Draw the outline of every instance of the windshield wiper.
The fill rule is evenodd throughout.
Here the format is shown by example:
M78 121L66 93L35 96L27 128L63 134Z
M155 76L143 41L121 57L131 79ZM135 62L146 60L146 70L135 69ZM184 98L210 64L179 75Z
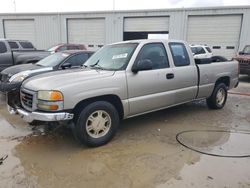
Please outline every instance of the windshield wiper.
M100 59L96 61L97 62L89 66L91 67L95 67L97 64L98 66L98 64L100 61Z
M103 68L103 67L99 65L100 60L97 61L97 62L89 66L92 68L95 68L103 70L105 70L105 68Z

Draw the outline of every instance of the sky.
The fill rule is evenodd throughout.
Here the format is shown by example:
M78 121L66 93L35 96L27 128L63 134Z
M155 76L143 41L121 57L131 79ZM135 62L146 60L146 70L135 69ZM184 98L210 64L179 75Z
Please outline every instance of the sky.
M0 0L0 13L28 12L59 12L90 11L113 10L113 9L118 10L148 9L171 8L197 7L218 6L231 6L250 5L250 0Z

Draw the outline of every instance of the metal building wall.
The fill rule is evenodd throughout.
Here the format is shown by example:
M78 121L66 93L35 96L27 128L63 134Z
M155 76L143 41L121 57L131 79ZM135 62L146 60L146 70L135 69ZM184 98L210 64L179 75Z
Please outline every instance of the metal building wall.
M124 18L128 17L132 17L161 16L170 16L169 31L169 38L176 39L180 39L187 40L187 33L188 15L212 15L243 14L241 33L239 41L240 41L240 49L242 49L245 44L250 44L250 29L249 25L250 15L250 7L215 7L211 8L200 8L178 9L152 10L126 11L117 11L113 12L109 11L101 12L87 12L65 13L58 13L14 14L0 14L0 38L4 37L3 19L35 19L36 40L35 44L38 48L43 49L48 47L54 44L62 42L67 42L67 18L105 18L106 29L105 34L105 44L109 43L116 42L123 40Z

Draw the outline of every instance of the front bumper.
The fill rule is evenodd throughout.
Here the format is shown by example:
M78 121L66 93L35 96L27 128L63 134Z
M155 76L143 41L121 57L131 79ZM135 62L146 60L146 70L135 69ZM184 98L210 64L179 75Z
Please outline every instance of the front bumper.
M74 115L70 113L64 112L51 113L41 112L29 112L25 110L20 108L16 108L16 109L9 106L7 106L8 110L10 114L17 114L21 116L26 122L31 122L35 120L48 122L57 121L62 121L69 120L73 119Z

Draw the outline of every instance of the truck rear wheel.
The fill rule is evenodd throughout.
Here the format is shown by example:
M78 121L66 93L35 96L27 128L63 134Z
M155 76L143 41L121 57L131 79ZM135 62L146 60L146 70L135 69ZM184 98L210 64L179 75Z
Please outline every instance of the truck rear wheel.
M224 106L226 102L227 98L227 88L225 84L223 83L219 83L221 84L216 85L212 94L209 98L206 99L207 105L210 109L222 109Z
M102 101L98 101L93 103L92 103L82 109L82 110L77 118L75 125L75 135L80 142L88 146L93 147L97 147L105 144L109 142L114 136L117 130L119 123L119 115L116 109L113 105L108 102Z

